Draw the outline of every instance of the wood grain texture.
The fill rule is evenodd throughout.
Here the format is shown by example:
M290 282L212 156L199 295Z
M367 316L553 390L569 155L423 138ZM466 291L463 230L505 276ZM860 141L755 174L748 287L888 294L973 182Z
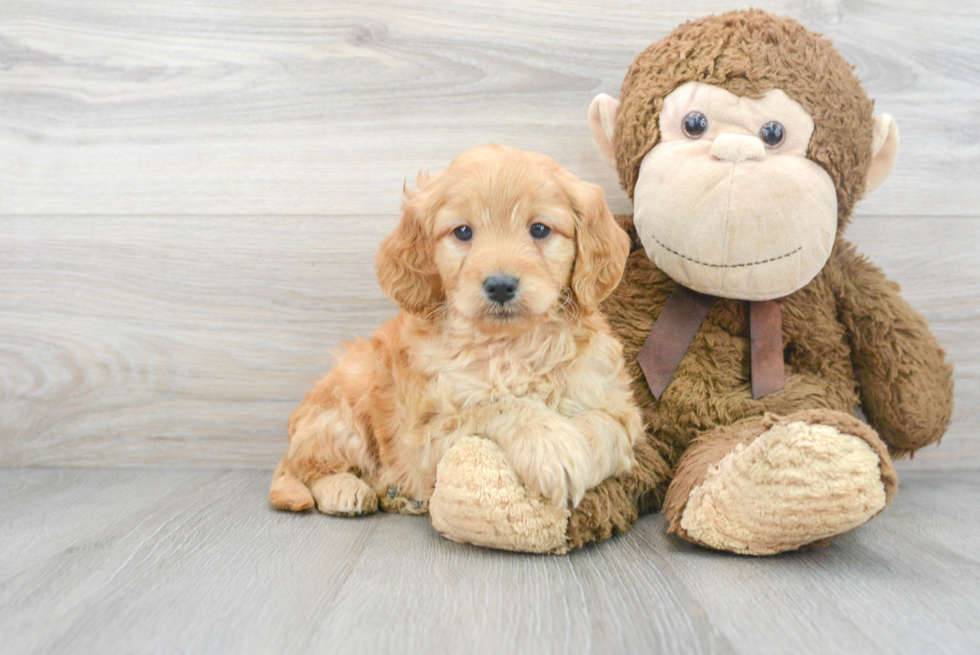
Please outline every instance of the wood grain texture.
M101 507L79 502L75 522L53 518L43 534L44 551L21 550L0 560L0 641L8 653L122 652L207 654L288 652L373 653L670 653L680 655L699 653L967 653L980 638L980 555L974 547L980 537L980 480L974 472L908 472L894 506L875 521L823 549L771 558L750 558L706 551L667 536L662 515L646 516L631 533L565 557L510 554L460 545L440 538L423 517L378 515L359 520L276 512L265 503L269 471L179 471L0 469L0 489L19 491L20 497L0 501L0 520L5 536L23 544L41 536L36 525L46 503L57 513L59 500L76 489L83 498L97 492L109 497Z
M0 465L141 465L265 467L274 465L284 449L286 420L309 387L332 363L331 351L356 335L367 336L397 310L381 293L372 273L375 247L396 218L355 216L310 218L194 217L26 217L0 219ZM955 421L941 448L922 450L911 467L980 467L980 344L976 338L980 308L980 262L973 247L980 239L980 221L970 218L920 219L864 216L853 223L849 236L905 288L905 297L928 318L957 368Z
M860 73L878 111L894 115L902 129L902 155L892 178L865 202L862 212L877 215L973 215L980 201L980 89L980 4L958 0L850 2L831 0L691 0L680 5L668 0L492 2L477 0L406 3L377 0L355 2L175 0L19 0L0 4L0 213L158 215L187 214L385 214L398 208L390 192L421 169L439 169L468 146L497 141L550 154L578 175L604 185L617 212L629 209L614 175L595 155L585 121L586 107L597 92L617 93L628 64L638 52L688 18L753 5L788 15L829 36Z
M659 553L675 572L679 584L690 590L711 621L733 645L752 644L748 652L777 655L796 652L849 653L972 653L980 641L980 602L977 581L980 571L980 552L976 547L980 534L977 505L980 480L975 472L941 472L907 471L900 475L900 491L892 506L871 523L843 537L829 547L767 559L749 560L735 555L712 553L667 536L656 521L642 521L634 535L650 551Z
M373 276L373 254L381 234L391 228L365 219L135 218L0 219L0 434L0 461L5 465L75 463L85 465L190 462L200 465L270 465L284 446L286 418L312 383L326 372L340 343L371 332L397 310L381 293Z
M159 499L201 479L202 473L191 471L157 471L141 469L125 469L103 474L92 474L82 470L64 468L48 470L38 475L24 475L0 472L0 553L4 574L11 575L50 557L79 550L78 536L92 534L115 524L124 516L132 520Z

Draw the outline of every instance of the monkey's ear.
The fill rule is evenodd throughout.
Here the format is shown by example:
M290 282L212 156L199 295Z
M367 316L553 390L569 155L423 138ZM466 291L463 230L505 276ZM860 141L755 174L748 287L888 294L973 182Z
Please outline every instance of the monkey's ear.
M589 123L594 143L602 159L609 165L615 169L616 162L613 139L620 104L618 100L602 92L594 98L589 106L588 115Z
M897 123L889 114L883 114L875 117L873 125L872 163L867 176L866 192L869 192L881 184L887 177L893 168L897 159L900 141Z

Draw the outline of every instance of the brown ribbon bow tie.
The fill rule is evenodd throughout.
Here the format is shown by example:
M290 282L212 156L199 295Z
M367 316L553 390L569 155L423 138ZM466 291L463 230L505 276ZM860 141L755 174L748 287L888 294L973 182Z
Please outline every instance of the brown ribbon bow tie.
M655 398L659 400L679 366L703 321L718 298L700 293L679 285L669 298L637 356L648 385ZM757 399L783 388L785 383L782 344L781 305L776 300L749 302L751 353L751 377L753 398Z

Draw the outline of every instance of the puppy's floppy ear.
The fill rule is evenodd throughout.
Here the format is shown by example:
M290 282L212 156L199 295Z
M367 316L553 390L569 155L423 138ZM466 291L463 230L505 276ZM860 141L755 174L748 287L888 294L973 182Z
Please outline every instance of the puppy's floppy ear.
M599 305L617 286L623 274L630 247L630 239L624 230L616 223L606 202L603 189L599 186L583 182L566 172L562 182L576 217L576 255L571 282L571 287L580 309L586 314L596 311Z
M444 288L434 260L434 247L424 190L412 193L406 189L402 210L402 217L395 230L383 239L376 258L377 277L382 290L406 312L416 315L426 315L436 308L444 299ZM419 181L421 187L425 182L420 174Z

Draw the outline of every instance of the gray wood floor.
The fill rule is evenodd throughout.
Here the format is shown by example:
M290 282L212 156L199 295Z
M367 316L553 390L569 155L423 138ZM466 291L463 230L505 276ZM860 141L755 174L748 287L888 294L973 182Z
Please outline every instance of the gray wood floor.
M376 515L358 520L274 512L264 501L270 472L254 470L0 469L0 650L6 653L263 653L286 652L364 653L744 653L975 653L980 640L980 476L970 471L920 471L905 473L900 493L890 511L826 548L773 558L753 559L710 552L668 537L661 515L645 517L631 533L565 557L516 555L464 546L442 539L422 517Z
M311 652L980 653L980 256L980 3L963 0L693 0L403 1L395 0L5 0L0 3L0 653L230 653ZM904 288L904 294L928 319L957 369L954 422L942 444L900 464L903 489L889 512L826 549L760 560L709 553L667 537L661 516L646 517L626 536L564 558L513 555L460 546L438 538L424 519L381 515L357 521L277 514L265 502L269 471L283 450L285 419L342 341L368 333L396 311L373 280L373 251L397 218L402 183L421 169L437 170L469 146L497 141L549 154L584 179L602 184L615 211L629 212L629 202L594 151L584 115L595 93L615 93L635 53L686 19L750 4L794 17L830 37L857 68L879 112L891 113L901 126L902 152L891 178L859 205L848 236Z

